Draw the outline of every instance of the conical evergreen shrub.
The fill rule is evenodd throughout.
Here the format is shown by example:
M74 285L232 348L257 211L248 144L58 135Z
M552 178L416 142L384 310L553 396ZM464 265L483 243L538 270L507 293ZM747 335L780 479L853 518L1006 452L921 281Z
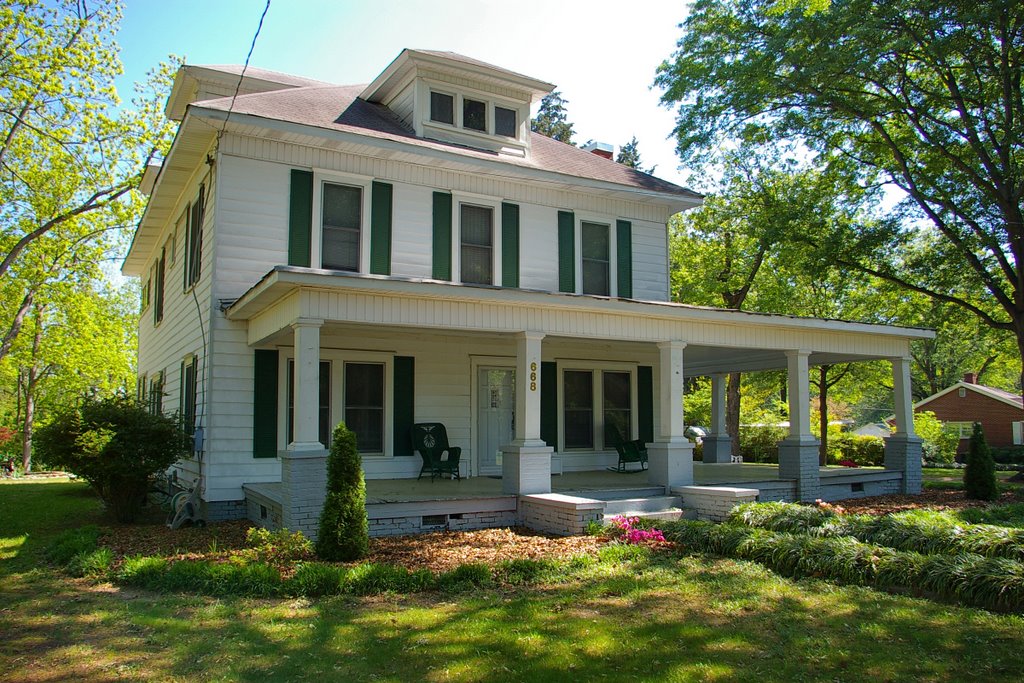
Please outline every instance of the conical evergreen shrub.
M964 486L966 498L981 500L995 500L998 496L998 490L996 482L994 462L984 437L982 428L979 423L975 423L969 445L964 476Z
M348 429L344 423L339 423L333 434L331 447L327 462L327 496L321 515L316 550L318 556L328 561L348 561L360 559L367 555L369 548L368 521L365 503L365 483L355 433Z

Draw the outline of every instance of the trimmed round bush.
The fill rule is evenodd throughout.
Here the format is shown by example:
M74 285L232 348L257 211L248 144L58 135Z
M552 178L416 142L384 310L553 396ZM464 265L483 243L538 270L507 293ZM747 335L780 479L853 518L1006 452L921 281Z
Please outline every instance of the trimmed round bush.
M70 472L86 480L119 522L131 523L137 519L145 499L150 479L155 474L166 469L185 454L186 437L174 419L151 412L137 401L124 397L102 399L84 399L79 406L58 413L50 423L38 429L34 439L34 446L41 459L53 467Z
M317 555L324 560L335 561L352 561L365 557L369 550L368 521L365 504L365 483L355 433L348 429L344 423L339 423L333 432L332 445L327 462L327 497L321 514L316 549Z

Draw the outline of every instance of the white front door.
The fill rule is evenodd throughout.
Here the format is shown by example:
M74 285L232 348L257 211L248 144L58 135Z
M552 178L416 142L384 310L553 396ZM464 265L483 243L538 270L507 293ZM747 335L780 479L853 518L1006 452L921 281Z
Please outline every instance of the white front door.
M515 371L510 368L480 368L478 380L477 432L477 472L481 475L497 475L502 473L501 447L510 444L514 435Z

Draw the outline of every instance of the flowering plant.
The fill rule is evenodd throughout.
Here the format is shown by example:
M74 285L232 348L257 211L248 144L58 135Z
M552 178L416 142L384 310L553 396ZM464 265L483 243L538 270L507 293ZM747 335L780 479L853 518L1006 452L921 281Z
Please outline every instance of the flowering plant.
M635 526L639 521L639 517L634 517L616 516L611 519L611 523L616 530L620 539L629 544L640 544L650 542L666 542L662 532L657 529L642 529Z
M838 465L846 467L855 468L860 467L857 463L851 459L848 458L838 461Z

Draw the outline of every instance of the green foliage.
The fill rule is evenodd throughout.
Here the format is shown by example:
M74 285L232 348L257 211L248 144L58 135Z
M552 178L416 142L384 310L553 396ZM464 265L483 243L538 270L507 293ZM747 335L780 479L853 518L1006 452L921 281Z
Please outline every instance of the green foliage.
M352 568L344 579L344 590L355 595L368 595L388 592L401 593L414 592L427 589L434 585L434 575L430 572L410 572L406 568L388 564L370 563L365 563Z
M881 437L863 436L844 432L840 432L829 436L829 442L830 460L834 463L844 460L850 460L859 466L881 466L884 462L884 441Z
M369 549L368 520L365 505L365 483L355 434L340 422L334 431L332 444L327 463L327 496L321 516L316 547L317 555L323 559L334 561L348 561L364 558Z
M185 437L174 419L160 415L154 415L145 407L126 397L105 399L84 399L79 407L64 410L38 431L35 446L43 458L53 466L74 473L90 483L119 522L132 522L137 518L145 498L151 476L168 467L184 454Z
M150 588L157 588L161 577L167 570L169 563L165 558L152 556L133 556L125 558L114 578L121 584L130 586Z
M682 162L699 165L738 140L765 139L792 141L807 147L811 163L867 186L892 184L905 192L906 202L869 220L864 214L807 235L806 242L827 263L868 274L962 307L992 327L1022 336L1021 265L1015 246L1024 235L1024 221L1019 192L1022 165L1018 141L1024 138L1020 68L1024 54L1019 28L1024 18L1024 4L1011 0L965 3L948 0L833 0L821 11L781 10L801 3L772 0L697 0L687 16L676 53L661 66L655 83L665 89L663 103L679 107L676 132Z
M1007 446L1009 447L990 448L990 452L995 463L1000 464L1024 464L1024 446Z
M842 583L906 590L924 590L948 598L979 606L1024 611L1024 563L1001 557L986 557L970 554L919 554L865 543L850 537L816 537L798 533L783 533L729 524L717 525L705 522L678 521L665 524L665 535L688 549L755 561L787 576L815 576Z
M286 582L285 591L290 595L312 597L339 594L342 589L343 570L335 565L316 562L304 562L299 564L291 578Z
M50 562L63 567L69 565L75 557L91 553L97 549L98 540L102 532L100 528L93 525L64 530L52 540L46 550L46 557Z
M778 443L786 437L787 431L783 428L768 426L751 426L740 428L740 452L745 462L762 463L778 463Z
M964 473L964 489L966 497L979 500L994 500L998 498L999 493L995 475L995 467L980 424L975 422L969 445Z
M468 563L460 565L454 569L441 573L437 578L437 585L439 589L448 592L460 592L490 586L493 582L490 568L486 565L481 563Z
M536 560L528 558L519 558L521 559L506 560L499 563L493 568L493 575L496 582L509 585L528 585L537 583L550 575L557 565L553 560Z
M66 567L66 571L73 576L84 577L101 577L106 575L113 561L113 552L108 548L99 548L93 551L76 555Z
M654 174L656 167L645 169L642 166L641 157L638 148L638 141L634 135L629 142L621 146L618 154L615 159L616 162L647 174Z
M959 433L947 427L930 411L914 412L914 426L915 432L923 441L922 447L924 461L948 464L954 462L959 441Z
M260 527L250 527L246 533L246 541L250 548L246 550L244 556L257 561L275 564L309 559L314 553L313 545L304 535L299 532L290 533L287 529L273 531Z
M972 524L983 524L1024 528L1024 503L1015 503L1005 505L993 506L982 508L968 508L952 513L959 520Z
M560 92L556 90L546 95L542 98L537 117L531 121L531 130L547 137L569 144L573 145L572 138L574 134L573 124L569 122L565 107L569 102L562 98Z

